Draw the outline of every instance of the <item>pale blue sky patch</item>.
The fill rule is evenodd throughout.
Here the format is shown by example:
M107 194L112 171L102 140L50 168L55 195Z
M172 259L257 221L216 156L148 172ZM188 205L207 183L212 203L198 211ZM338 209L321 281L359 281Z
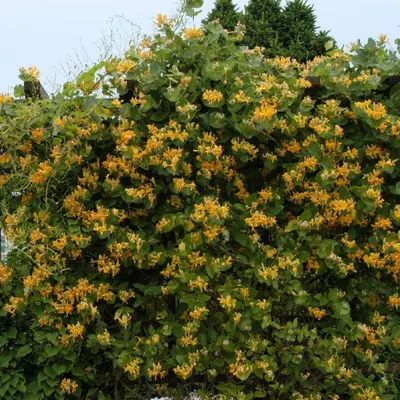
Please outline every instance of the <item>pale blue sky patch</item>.
M139 29L116 17L110 22L111 17L122 15L128 20L140 25L140 32L151 33L153 29L153 20L158 13L173 14L178 6L175 0L56 0L37 0L33 2L26 0L13 1L2 0L0 17L0 92L9 91L15 84L19 83L18 72L20 66L28 67L34 65L41 71L41 80L50 92L54 83L60 83L66 79L66 72L87 62L95 61L99 53L107 50L101 41L102 37L109 38L112 33L116 45L115 52L120 53L122 48L129 38L133 38ZM358 39L365 43L369 36L377 38L380 33L386 33L393 43L395 38L400 37L400 0L309 0L315 7L318 23L323 29L330 30L332 35L337 39L340 45L345 45ZM196 19L197 24L213 6L213 0L204 0L203 15ZM248 0L237 0L237 4L242 9Z

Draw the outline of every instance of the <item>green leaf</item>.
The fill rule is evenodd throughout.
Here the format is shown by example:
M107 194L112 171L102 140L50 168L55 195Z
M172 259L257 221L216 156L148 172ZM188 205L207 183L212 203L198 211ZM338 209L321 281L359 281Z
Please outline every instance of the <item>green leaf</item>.
M389 190L390 190L392 194L399 195L400 195L400 182L397 182L395 186L389 186Z
M54 364L53 366L53 370L58 374L56 375L60 375L66 372L67 370L67 366L64 364Z
M308 152L313 156L319 160L321 159L322 155L320 145L319 143L312 141L314 142L311 142L308 148Z
M335 314L336 317L341 318L349 316L351 311L349 302L342 301L341 302L333 304L333 307Z
M150 71L151 75L155 77L159 77L161 74L162 70L161 65L157 62L152 62L150 65Z
M97 106L97 99L93 96L86 96L84 100L84 108L87 113L90 113L94 111Z
M31 348L29 345L25 345L18 349L16 357L19 358L21 358L30 353L31 353L32 349Z
M326 42L324 46L326 51L328 51L332 49L334 45L334 41L332 40L330 40Z
M0 347L4 346L7 343L8 339L5 335L1 336L0 337Z
M203 5L204 0L186 0L186 6L192 8L201 8Z
M18 332L16 328L13 326L8 329L7 334L8 338L12 339L16 339L17 337Z
M1 356L0 354L0 367L5 368L7 368L9 365L9 363L12 358L12 356L10 355L6 355L2 354Z
M201 8L203 5L203 0L186 0L185 9L186 14L190 17L193 17L199 14L202 11L195 11L196 8Z
M55 355L59 353L59 348L56 347L46 346L45 351L46 355L50 358L55 356Z
M19 84L14 87L14 97L24 97L25 95L24 89L23 85Z
M270 326L272 321L271 316L269 315L265 315L262 320L261 324L261 328L264 329Z
M101 390L98 395L98 400L106 400L106 398L103 392Z
M336 241L328 239L324 239L326 240L323 240L316 251L317 255L321 258L326 258L333 252L334 248L338 243Z
M237 376L240 380L244 381L247 380L250 375L252 371L251 372L251 368L247 368L246 370L242 372L237 374Z
M48 333L46 336L49 341L54 344L57 342L58 336L58 332L54 332L52 333Z

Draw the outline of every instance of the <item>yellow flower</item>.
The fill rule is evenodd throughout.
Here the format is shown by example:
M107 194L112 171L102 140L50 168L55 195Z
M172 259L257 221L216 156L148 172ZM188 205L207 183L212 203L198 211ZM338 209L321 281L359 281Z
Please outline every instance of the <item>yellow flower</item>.
M266 203L272 199L273 198L273 194L271 189L269 187L268 189L264 189L259 192L258 193L260 200L259 198L260 203Z
M150 378L157 380L159 376L161 379L164 378L167 372L164 370L163 369L161 364L159 361L156 365L153 361L153 363L152 367L147 369L147 372Z
M123 303L127 303L129 299L134 298L135 296L135 294L133 290L131 289L127 290L123 290L119 292L119 296L122 302Z
M190 345L192 345L194 346L198 344L198 338L191 335L186 335L180 338L180 342L182 346L182 347L186 347Z
M262 309L263 310L267 309L270 305L270 303L265 299L261 300L258 300L256 304L258 308Z
M235 363L229 364L229 372L233 375L237 377L244 374L249 374L253 370L252 366L248 361L241 350L236 350L236 359Z
M321 118L320 117L316 117L312 119L311 119L309 123L310 128L312 128L317 134L321 135L330 131L331 128L329 124L329 120L325 117Z
M223 96L221 92L217 90L206 90L203 94L202 96L203 100L211 104L222 101L223 100Z
M121 325L123 328L127 329L128 326L132 317L130 314L124 314L121 316L122 315L117 315L115 318Z
M257 154L260 150L254 145L244 139L240 140L237 138L233 138L231 142L233 151L237 152L241 151L250 155L252 159L256 158Z
M354 398L354 400L381 400L381 397L377 395L376 391L374 389L370 388L365 389L361 388L361 392L357 394Z
M205 307L198 307L196 306L194 310L189 313L189 316L194 320L199 320L204 319L209 310Z
M242 314L237 312L236 314L235 312L233 319L234 325L236 325L240 322Z
M237 303L237 300L231 297L233 296L230 295L225 295L227 296L222 296L218 298L219 301L222 307L228 310L228 312L229 312L235 308Z
M159 343L160 339L160 335L159 334L156 334L152 335L147 341L146 339L146 344L149 345L155 344Z
M162 231L169 222L166 218L162 218L156 225L156 230L162 232Z
M386 218L378 217L376 221L372 226L374 229L378 229L389 230L393 228L392 222L391 222L389 218Z
M137 63L129 59L122 61L117 67L117 72L122 73L126 73L130 71L132 69L137 66Z
M10 95L6 94L2 93L4 94L0 94L0 105L2 105L12 101L12 97Z
M260 106L256 108L253 114L252 120L257 123L264 123L268 121L271 121L273 117L277 114L277 110L278 106L276 102L272 102L268 99L266 99L262 101Z
M199 276L198 276L196 280L190 280L189 282L189 286L192 290L196 288L201 289L199 290L203 291L207 290L208 284L204 279Z
M7 153L2 153L4 154L0 154L0 164L3 164L7 163L12 160L12 159L11 155Z
M375 120L379 120L385 117L386 115L386 108L383 104L379 103L373 103L371 107L366 110L367 115L373 119Z
M138 54L140 58L146 61L149 61L153 59L154 53L150 50L139 50Z
M273 280L277 278L278 276L278 268L275 266L269 267L265 267L263 264L259 272L259 276L263 278L265 280L271 279Z
M33 67L23 68L23 67L19 69L20 73L24 74L28 74L34 81L38 81L40 76L40 72L38 71L36 66L31 66Z
M144 184L136 188L132 188L126 189L125 190L128 195L133 198L137 198L141 199L148 198L151 204L155 201L156 197L153 193L154 189L152 184Z
M358 324L358 328L363 335L363 339L364 337L371 345L375 345L379 343L379 341L376 337L376 334L375 329L364 324L360 324L359 326Z
M394 308L392 307L396 308L396 311L400 306L400 298L398 293L395 294L389 297L388 303L389 307Z
M307 168L311 171L315 171L315 170L319 164L317 159L315 157L309 156L310 157L306 157L303 161L298 164L298 168L303 172L305 172Z
M184 32L184 39L197 39L201 38L204 34L204 32L202 28L186 28Z
M249 104L251 102L251 98L245 94L246 93L242 90L238 90L240 91L234 95L234 102L239 103L245 103Z
M35 142L40 143L42 139L43 134L43 130L42 128L39 128L32 130L31 134L35 141Z
M1 264L0 265L0 284L2 284L6 282L11 276L12 274L12 270L6 266Z
M101 334L97 334L96 336L100 343L104 344L108 344L107 345L111 343L111 337L108 331L106 330Z
M183 365L175 367L174 370L175 374L185 380L189 378L193 370L194 366L195 365L187 364L183 364Z
M270 217L266 216L263 212L259 211L256 211L251 214L251 217L245 219L246 224L248 225L253 229L260 227L265 228L269 228L275 225L276 223L276 217Z
M15 314L19 305L20 304L24 304L24 298L11 296L9 300L9 304L6 304L4 308L5 308L6 312L7 312L12 316L10 317L14 317Z
M64 120L60 117L57 117L54 121L54 123L57 127L62 128L65 126L65 121L62 121Z
M146 99L146 95L142 92L140 92L138 96L130 99L130 103L134 105L142 105L146 104L147 100Z
M312 87L312 83L308 80L304 78L299 78L298 80L297 78L296 84L301 88L308 88Z
M141 361L139 358L135 358L135 359L126 364L124 368L124 371L128 373L134 378L138 377L140 373L140 365Z
M383 323L386 318L384 315L380 315L379 312L375 311L373 317L372 322L376 324L380 324L379 325Z
M83 335L85 328L84 326L79 323L81 322L78 322L74 325L71 324L67 325L67 331L68 331L71 338L75 340L75 339L79 338L83 339Z
M362 102L356 102L354 106L364 111L371 119L375 120L379 120L384 118L387 114L386 107L381 103L374 103L370 100L366 100Z
M351 378L352 374L352 370L350 368L346 368L343 366L341 366L337 375L336 374L337 379L346 378L344 379L349 380Z
M383 44L388 43L389 41L389 40L386 34L381 33L378 37L380 42Z
M186 185L185 182L184 178L173 178L173 181L175 188L178 192L182 192L184 190Z
M167 20L167 15L163 14L158 14L156 18L156 25L160 26L164 24ZM145 46L143 47L148 47L146 46Z
M3 186L10 180L11 176L12 175L6 174L0 174L0 189Z
M70 394L75 393L78 387L78 384L74 381L70 379L66 378L63 378L61 382L60 387L63 392Z
M118 99L114 99L113 101L112 99L112 105L119 108L120 107L122 106L122 102Z
M177 106L177 111L182 114L187 115L196 111L197 110L197 106L193 104L187 103L186 105L182 106Z
M327 311L319 308L313 307L308 307L308 311L317 319L320 320L327 315Z

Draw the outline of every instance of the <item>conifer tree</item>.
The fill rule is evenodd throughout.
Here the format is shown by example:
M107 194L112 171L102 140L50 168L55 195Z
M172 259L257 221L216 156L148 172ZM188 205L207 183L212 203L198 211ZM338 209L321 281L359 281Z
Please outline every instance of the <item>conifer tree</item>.
M243 43L252 48L257 46L264 47L267 55L274 56L280 52L280 44L281 40L279 31L282 24L281 20L282 16L282 12L280 0L250 0L247 6L246 6L243 20L246 27L246 35Z
M305 61L313 58L318 55L322 55L326 52L325 47L325 43L333 39L326 30L318 32L317 20L313 6L308 4L306 0L289 0L282 11L281 22L279 29L283 52L282 54L292 57L300 61Z
M232 31L235 27L241 18L242 14L238 9L236 5L234 4L232 0L216 0L214 6L214 7L208 15L207 18L202 21L204 24L215 20L219 19L221 25L226 29Z
M280 0L250 0L245 9L243 20L246 27L246 35L243 43L251 48L258 46L265 48L265 54L272 57L278 55L285 56L289 56L300 61L305 61L313 58L326 52L325 43L329 41L334 41L327 31L318 31L317 20L313 6L308 4L306 0L289 0L282 9Z

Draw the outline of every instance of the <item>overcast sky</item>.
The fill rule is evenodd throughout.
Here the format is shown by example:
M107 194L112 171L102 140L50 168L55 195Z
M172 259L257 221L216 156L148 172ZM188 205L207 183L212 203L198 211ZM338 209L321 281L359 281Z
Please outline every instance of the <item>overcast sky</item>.
M20 66L37 66L41 73L41 81L50 92L53 83L60 83L65 80L65 72L82 63L95 61L100 51L99 46L102 37L109 36L111 31L118 34L115 39L117 44L116 52L121 51L122 42L134 35L135 30L129 23L118 18L110 19L119 15L140 25L141 32L152 33L153 21L157 13L173 14L176 7L176 0L35 0L0 0L2 2L0 12L0 93L10 90L18 82L18 70ZM315 8L319 26L330 31L341 46L360 39L363 43L370 37L376 38L381 33L386 33L393 43L395 38L400 37L400 0L308 0ZM204 0L203 15L197 19L197 24L212 7L214 0ZM236 3L241 10L248 0L237 0Z

